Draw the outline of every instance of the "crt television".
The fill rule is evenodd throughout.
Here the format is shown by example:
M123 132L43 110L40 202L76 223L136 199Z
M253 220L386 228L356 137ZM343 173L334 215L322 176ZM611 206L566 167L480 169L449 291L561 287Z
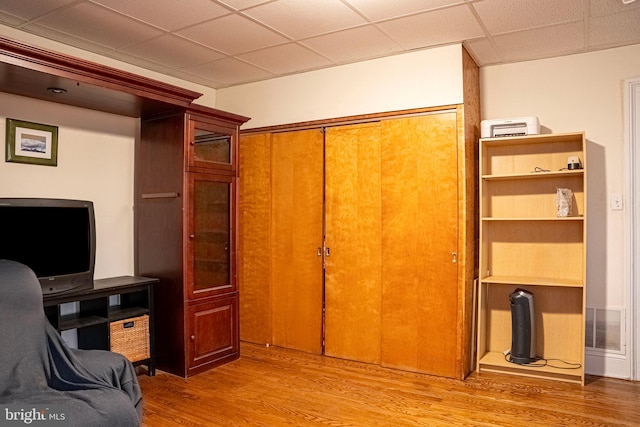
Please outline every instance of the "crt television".
M19 262L31 268L39 279L44 297L51 295L69 293L93 287L93 282L95 259L95 223L93 203L89 201L39 198L0 198L0 223L2 227L0 234L0 258Z

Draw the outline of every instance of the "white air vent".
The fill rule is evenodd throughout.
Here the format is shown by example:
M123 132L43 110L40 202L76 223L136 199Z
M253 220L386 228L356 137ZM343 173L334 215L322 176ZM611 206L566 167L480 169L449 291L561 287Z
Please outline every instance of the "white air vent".
M610 308L586 308L586 315L585 344L587 349L599 350L608 353L624 354L623 338L624 336L624 312L622 308Z

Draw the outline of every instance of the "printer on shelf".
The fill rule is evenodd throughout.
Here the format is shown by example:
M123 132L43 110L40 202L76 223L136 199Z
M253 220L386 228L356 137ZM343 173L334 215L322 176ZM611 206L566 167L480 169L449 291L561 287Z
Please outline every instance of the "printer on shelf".
M501 137L535 135L540 133L540 126L538 117L534 116L530 116L528 117L523 117L504 119L482 120L481 123L481 138Z

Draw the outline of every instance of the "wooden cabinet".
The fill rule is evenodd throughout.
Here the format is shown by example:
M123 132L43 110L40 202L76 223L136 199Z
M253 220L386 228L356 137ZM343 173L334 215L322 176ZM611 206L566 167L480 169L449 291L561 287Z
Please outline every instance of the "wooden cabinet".
M271 213L271 133L260 133L251 135L242 135L240 142L238 216L240 225L238 244L238 272L240 296L239 301L241 339L251 342L263 344L272 342L271 301L271 224L269 220Z
M463 379L470 370L471 326L470 318L472 275L474 270L473 233L473 188L475 182L473 158L478 141L458 127L464 120L463 107L407 115L411 117L364 120L358 124L333 125L325 128L245 135L241 140L241 175L240 216L243 226L241 241L241 307L243 314L242 339L392 367ZM260 260L266 252L269 262Z
M159 331L157 351L158 368L182 376L189 376L239 357L236 250L237 218L236 210L237 140L238 128L247 118L204 107L193 107L171 114L142 118L141 136L136 147L136 267L138 272L154 273L163 283L156 293Z
M195 172L204 172L224 174L235 176L237 169L237 134L236 125L219 119L209 117L205 114L199 114L194 111L187 113L188 127L187 140L188 142L186 146L187 152L188 170Z
M325 243L330 255L324 258L325 330L324 355L366 362L380 364L381 342L382 244L382 202L381 181L383 173L381 160L382 126L379 120L375 122L331 127L326 130L325 155Z
M586 253L586 152L583 132L519 137L482 139L480 146L480 278L478 324L478 358L477 367L480 372L499 372L584 383L584 353ZM511 349L512 328L509 296L517 287L533 293L536 355L542 360L529 366L508 362L505 353ZM571 212L558 212L557 196L559 189L571 189ZM568 157L578 157L582 165L581 169L568 169Z
M205 302L188 305L188 333L189 337L187 347L188 356L187 357L189 369L193 370L213 364L218 365L228 361L234 360L239 356L238 315L238 299L236 294L231 294L221 298L209 299Z
M195 106L191 103L202 94L98 64L33 47L0 37L0 90L13 94L141 119L140 136L135 149L135 273L150 272L149 276L162 278L157 287L158 329L158 365L161 369L185 376L238 357L238 326L236 260L236 192L238 129L248 118L210 108ZM138 314L147 315L151 310L142 293L130 292L124 287L79 296L80 313L72 316L61 316L55 299L47 301L47 316L59 331L78 328L78 342L82 348L109 348L109 324ZM112 291L121 295L121 304L113 307L102 293ZM53 82L67 92L61 98L43 90ZM151 372L155 355L149 361ZM118 286L109 281L104 286Z
M271 260L270 297L272 332L272 344L319 354L322 350L322 256L318 256L318 248L322 246L322 226L323 170L322 159L323 133L318 129L273 134L271 142L271 194L270 235L271 249L269 255Z
M464 289L462 283L458 283L458 269L463 261L457 257L467 255L458 238L461 214L458 204L458 140L456 130L457 117L454 111L382 122L385 136L382 149L382 250L381 363L386 366L451 377L460 376L459 358L466 352L457 343L464 329L458 324L459 294Z
M462 379L473 369L474 280L477 276L477 169L480 116L479 71L471 56L462 48L461 104L338 118L243 131L240 142L239 213L239 284L242 340L278 345L343 358Z
M202 298L237 291L235 249L235 237L236 221L235 208L236 178L229 176L224 176L196 173L188 173L188 179L189 189L187 198L191 200L187 223L187 261L186 279L188 299Z

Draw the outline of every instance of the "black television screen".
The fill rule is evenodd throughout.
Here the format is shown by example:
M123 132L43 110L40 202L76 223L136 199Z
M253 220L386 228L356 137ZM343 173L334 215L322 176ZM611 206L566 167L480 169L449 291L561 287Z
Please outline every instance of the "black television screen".
M64 293L92 287L95 256L95 222L92 202L77 200L55 199L0 199L0 223L2 227L0 242L0 259L9 259L25 264L33 270L41 283L44 296Z

